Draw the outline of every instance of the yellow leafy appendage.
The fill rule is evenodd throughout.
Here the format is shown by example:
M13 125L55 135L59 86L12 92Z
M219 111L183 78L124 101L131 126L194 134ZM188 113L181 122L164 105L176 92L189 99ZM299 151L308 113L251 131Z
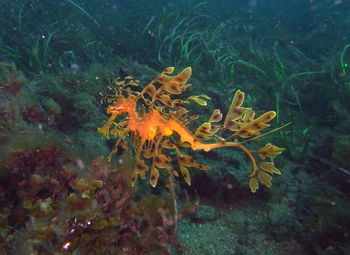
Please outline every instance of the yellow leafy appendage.
M132 176L132 185L134 185L138 177L145 178L146 171L150 171L150 184L155 187L159 177L158 169L162 168L166 169L175 176L179 176L178 169L188 185L192 184L188 168L192 167L202 170L207 170L211 168L197 162L190 156L183 154L179 149L183 147L189 147L193 150L200 150L209 151L216 148L225 147L238 147L247 155L252 165L249 184L252 192L257 191L259 181L267 187L271 186L272 174L282 174L275 166L273 162L261 162L256 159L255 155L259 156L262 160L274 158L285 150L269 143L257 150L248 150L243 143L261 136L259 131L270 126L267 122L271 121L277 114L273 111L266 112L255 119L255 112L250 108L242 107L245 94L239 90L235 93L230 107L222 124L220 122L223 116L219 109L214 110L208 121L199 126L194 132L188 131L187 124L199 116L188 116L188 110L183 106L191 100L205 107L207 95L190 96L186 101L174 97L181 94L190 86L187 82L191 75L191 67L186 68L178 74L171 77L174 67L168 67L140 91L134 88L139 86L139 82L130 76L116 81L115 93L107 98L110 105L106 112L111 115L108 121L98 131L108 138L112 136L118 138L109 158L116 152L119 146L128 151L132 149L135 155L135 166ZM226 133L231 133L226 138L221 135ZM177 155L173 158L169 154Z

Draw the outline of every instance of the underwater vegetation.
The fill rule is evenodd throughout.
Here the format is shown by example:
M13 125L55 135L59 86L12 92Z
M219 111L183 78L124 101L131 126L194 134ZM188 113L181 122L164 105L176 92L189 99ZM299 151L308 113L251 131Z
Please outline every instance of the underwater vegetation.
M163 196L148 195L137 201L132 200L134 190L130 185L128 164L120 164L117 169L102 159L96 159L88 166L90 174L83 176L78 176L74 164L64 164L69 158L62 157L58 149L50 148L46 150L38 150L13 154L8 169L13 169L9 175L10 187L4 196L11 197L16 193L14 208L2 210L1 215L2 222L1 243L0 249L7 254L49 254L54 251L64 254L104 254L167 254L170 247L175 246L181 251L181 246L176 237L176 223L196 209L196 205L187 204L174 213L174 199L171 192ZM131 162L127 157L123 157L124 162ZM25 225L27 230L20 231Z

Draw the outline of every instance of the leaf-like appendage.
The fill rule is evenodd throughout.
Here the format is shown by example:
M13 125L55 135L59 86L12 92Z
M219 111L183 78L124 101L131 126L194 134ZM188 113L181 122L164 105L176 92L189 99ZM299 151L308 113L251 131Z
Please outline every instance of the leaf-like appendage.
M135 169L134 171L138 174L139 174L141 178L144 178L144 175L147 170L148 170L148 166L145 164L144 160L138 160L140 161L136 162Z
M187 168L183 166L180 165L180 170L185 181L188 185L191 185L191 180L189 172Z
M245 94L239 90L237 90L233 98L229 109L224 122L224 127L230 129L230 127L229 122L234 121L238 119L243 116L243 115L247 109L240 106L243 104L244 100Z
M173 104L171 99L169 95L159 95L157 98L157 100L161 102L165 105L171 108L172 106L173 108Z
M223 115L221 113L219 109L215 109L212 114L208 121L210 123L214 122L218 122L221 121Z
M163 155L159 154L161 155L156 155L154 158L154 162L157 167L162 168L167 168L169 163L171 160L170 156L166 155Z
M211 124L208 122L206 122L204 123L196 129L195 133L193 134L197 137L203 139L207 138L211 136L212 136L212 134L210 130L211 130Z
M159 171L154 167L151 168L150 179L150 183L152 187L154 187L158 184L157 183L159 176Z
M262 171L259 171L258 173L258 177L261 183L263 183L266 187L270 188L272 184L271 181L272 181L272 177L268 174Z
M162 148L171 149L175 149L176 146L167 139L166 139L162 141L161 146Z
M187 83L187 82L190 77L192 73L192 69L190 67L186 67L188 68L183 69L180 73L173 77L172 76L172 80L174 80L180 83L180 84L184 84Z
M155 95L156 91L156 87L152 84L149 84L143 89L142 94L145 93L146 93L151 97L153 97Z
M255 193L259 186L258 182L256 177L251 177L249 182L249 186L250 188L252 193Z
M174 69L174 67L169 67L165 68L166 69L162 72L165 74L169 74L173 73Z
M187 155L183 154L179 154L178 157L178 159L179 165L189 167L194 167L201 170L208 170L211 168L208 166L206 166L197 162L191 157Z
M178 172L174 169L170 167L166 169L170 171L169 172L173 174L174 176L179 177L179 176Z
M170 81L166 83L163 86L165 91L166 91L172 94L181 94L183 92L181 88L181 84L176 81Z
M243 138L249 138L258 133L258 131L270 126L270 125L265 123L273 119L276 115L277 114L273 111L269 111L271 112L267 112L260 116L256 119L250 120L249 118L249 122L245 122L244 124L241 124L240 128L235 132L233 136L239 136Z
M275 167L273 162L260 162L259 165L260 168L268 172L273 174L277 174L280 175L281 173L281 171Z
M284 148L281 148L271 144L270 142L263 147L258 150L257 151L258 155L263 159L270 158L274 158L277 156L275 155L281 154L284 150Z
M206 101L203 99L201 98L204 98L209 100L212 99L208 96L204 95L194 95L196 96L191 96L186 99L188 100L192 100L198 104L202 106L206 106L207 105L207 101Z

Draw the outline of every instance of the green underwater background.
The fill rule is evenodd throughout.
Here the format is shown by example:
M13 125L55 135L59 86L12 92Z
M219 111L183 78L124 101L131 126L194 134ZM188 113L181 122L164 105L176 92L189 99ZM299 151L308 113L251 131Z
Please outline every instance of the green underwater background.
M134 255L142 254L235 255L350 255L350 0L173 0L0 0L0 254L32 255L61 254L111 254ZM251 166L243 152L230 148L215 149L209 152L186 150L187 154L203 164L213 167L210 171L191 170L192 185L188 186L181 175L177 178L163 171L156 187L151 187L148 180L138 180L134 188L129 183L135 163L134 153L120 149L109 162L107 158L113 148L116 138L104 139L97 130L108 120L106 98L117 77L130 75L144 86L165 69L174 66L176 74L186 67L192 67L191 86L182 98L203 94L210 97L206 107L190 101L185 107L192 113L200 116L188 126L191 131L208 119L213 109L219 109L225 114L236 90L246 92L245 107L252 107L259 115L268 111L276 111L277 115L266 132L272 131L261 139L248 142L251 148L256 149L269 142L286 149L273 161L283 174L274 176L271 189L262 185L255 193L250 192L248 176Z

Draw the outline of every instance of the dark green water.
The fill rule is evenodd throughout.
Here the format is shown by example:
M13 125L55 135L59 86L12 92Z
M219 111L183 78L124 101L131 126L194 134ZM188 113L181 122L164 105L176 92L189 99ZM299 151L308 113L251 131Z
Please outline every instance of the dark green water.
M350 87L350 2L345 0L209 0L205 1L107 0L0 0L0 254L228 254L315 255L350 254L349 238L350 232L350 135L349 131ZM142 148L140 129L131 130L131 113L124 113L111 120L108 139L96 130L105 124L113 109L106 113L107 106L115 106L130 95L138 97L136 125L159 123L154 120L147 122L145 116L153 110L158 111L165 122L175 118L200 143L238 143L246 149L232 147L193 151L184 141L178 125L171 132L159 125L145 132L151 137ZM187 67L191 67L190 87L172 77ZM245 93L244 104L231 107L231 100L238 89ZM214 109L220 109L223 120L208 122ZM183 154L204 165L212 167L210 171L201 171L204 167L185 160ZM155 171L157 167L160 175L155 189L149 184ZM174 74L166 74L153 81L166 67L175 67ZM160 93L141 92L149 82ZM166 84L167 79L176 80L177 93ZM263 121L257 118L267 112L275 119ZM134 188L130 184L136 172L140 175ZM206 121L211 130L198 129ZM150 170L142 170L139 164L142 160ZM268 150L264 145L269 143L279 147ZM131 80L140 86L128 84ZM119 137L120 145L114 146Z

